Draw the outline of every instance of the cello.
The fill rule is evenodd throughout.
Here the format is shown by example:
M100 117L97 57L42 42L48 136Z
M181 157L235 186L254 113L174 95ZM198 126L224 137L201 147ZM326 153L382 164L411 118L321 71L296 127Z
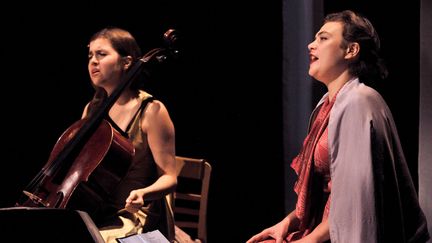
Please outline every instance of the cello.
M109 194L118 184L127 171L134 155L134 147L128 139L111 126L110 122L106 120L109 110L125 89L142 73L147 74L152 68L173 58L177 58L178 52L174 44L178 38L174 29L170 29L164 33L164 39L168 48L156 48L151 50L131 66L130 70L126 73L120 85L107 97L96 108L89 116L74 123L60 136L52 151L46 164L31 182L24 188L22 198L14 205L26 207L69 208L84 210L92 216L99 206L106 201ZM79 198L83 198L87 201L82 202L73 196L78 193L85 193ZM123 161L117 164L116 161Z

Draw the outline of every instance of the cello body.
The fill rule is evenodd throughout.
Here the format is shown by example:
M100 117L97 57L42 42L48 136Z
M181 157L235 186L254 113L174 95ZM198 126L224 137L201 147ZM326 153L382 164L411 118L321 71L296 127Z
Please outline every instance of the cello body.
M25 189L24 193L27 197L23 202L19 202L15 205L17 206L59 208L69 208L83 210L92 215L104 207L103 203L109 202L109 198L110 192L114 191L119 182L125 175L131 163L135 151L131 142L112 127L108 121L103 120L88 139L84 139L85 142L76 146L69 157L55 173L48 173L49 168L52 166L53 161L70 141L74 138L77 133L86 122L86 118L76 122L65 131L58 140L52 151L46 164L41 171L40 180L36 182L37 188Z

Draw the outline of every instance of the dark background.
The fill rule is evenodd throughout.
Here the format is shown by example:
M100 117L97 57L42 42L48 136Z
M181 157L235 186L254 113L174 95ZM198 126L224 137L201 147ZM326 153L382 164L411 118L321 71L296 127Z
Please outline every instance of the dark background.
M284 203L284 174L282 132L282 5L282 1L153 1L109 4L105 2L91 1L86 3L73 2L51 3L9 3L1 8L2 37L0 46L2 60L1 97L3 136L0 183L0 207L11 207L21 194L22 190L46 162L49 154L59 137L71 124L79 119L83 108L93 93L87 71L87 46L89 37L101 28L112 25L127 29L136 37L144 53L153 48L163 46L162 35L168 28L176 28L181 38L181 56L178 63L168 68L148 82L148 90L167 105L176 128L176 146L178 155L206 158L213 165L208 213L208 242L243 242L262 229L279 221L285 214ZM373 22L381 38L383 54L389 65L390 77L378 87L393 112L413 176L417 178L419 60L419 4L416 0L402 3L388 2L375 7L375 1L325 1L323 14L348 8L362 12Z

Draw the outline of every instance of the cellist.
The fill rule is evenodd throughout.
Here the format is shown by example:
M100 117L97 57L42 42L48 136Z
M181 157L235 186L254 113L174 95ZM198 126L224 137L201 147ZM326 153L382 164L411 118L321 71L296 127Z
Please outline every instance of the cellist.
M158 230L171 242L174 236L173 216L165 197L173 191L177 184L175 154L175 133L174 126L166 107L161 101L154 99L152 95L144 91L138 82L132 82L121 94L109 110L107 119L113 127L126 136L132 141L135 151L131 165L116 190L110 193L110 198L112 205L123 205L113 213L109 210L94 220L106 242L116 242L116 238L122 237L136 233ZM110 95L123 80L124 76L133 64L138 61L141 56L141 51L134 37L126 30L109 26L99 31L91 37L88 47L88 70L92 84L95 89L94 98L85 106L82 117L84 118L92 114L103 94Z

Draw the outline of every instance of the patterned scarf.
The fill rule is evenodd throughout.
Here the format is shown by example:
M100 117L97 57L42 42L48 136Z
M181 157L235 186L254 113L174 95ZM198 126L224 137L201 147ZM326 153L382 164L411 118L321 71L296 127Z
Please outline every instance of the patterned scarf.
M296 215L300 220L299 230L304 232L303 236L309 233L309 230L313 230L310 228L315 226L310 214L311 208L311 204L313 200L313 195L310 195L312 183L313 171L313 157L316 146L319 139L327 127L331 109L335 101L336 95L335 95L330 103L327 99L322 105L319 112L314 120L311 128L303 143L303 146L299 154L294 159L291 164L292 167L298 175L298 179L293 187L298 196L296 207Z

